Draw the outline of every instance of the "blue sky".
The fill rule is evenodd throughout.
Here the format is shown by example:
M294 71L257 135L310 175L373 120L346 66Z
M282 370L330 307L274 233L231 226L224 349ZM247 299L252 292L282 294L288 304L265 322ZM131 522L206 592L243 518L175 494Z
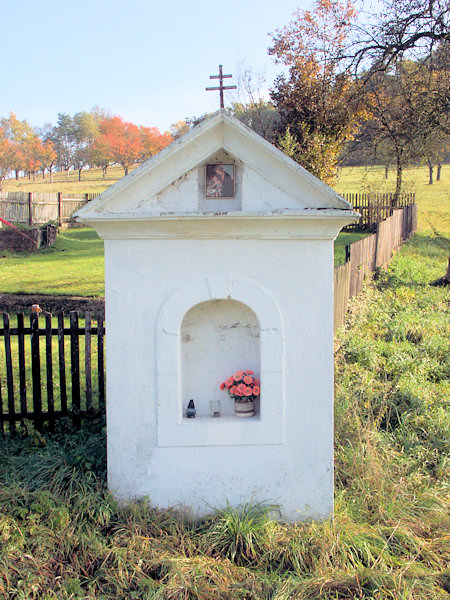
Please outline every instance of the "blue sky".
M272 40L268 34L288 23L296 7L311 8L312 0L229 0L225 2L167 0L160 2L149 0L79 0L75 2L64 0L3 0L0 16L2 24L3 90L0 96L0 116L7 116L11 110L35 127L56 122L58 112L74 113L98 105L135 123L167 129L174 122L187 116L197 115L218 109L217 92L204 92L206 86L215 85L208 76L218 72L218 65L223 64L224 72L236 74L237 66L243 63L257 72L266 71L268 86L281 69L266 52Z

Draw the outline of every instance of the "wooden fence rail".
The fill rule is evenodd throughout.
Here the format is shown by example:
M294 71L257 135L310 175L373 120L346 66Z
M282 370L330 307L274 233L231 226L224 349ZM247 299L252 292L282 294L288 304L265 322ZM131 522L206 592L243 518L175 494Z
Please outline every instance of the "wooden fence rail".
M79 208L99 195L94 193L82 194L15 192L0 192L0 216L10 222L32 225L45 223L50 221L54 221L61 225L71 219L73 213Z
M79 426L83 417L92 417L104 412L105 400L104 338L105 334L103 318L99 317L95 326L89 312L85 314L84 327L79 326L79 313L74 311L69 313L69 323L63 313L59 314L56 321L49 312L40 316L36 313L31 313L29 327L25 326L24 313L17 314L17 325L12 327L10 316L3 312L3 327L0 331L0 337L4 338L5 381L0 381L0 431L4 431L5 423L9 424L9 433L15 433L17 421L28 420L33 421L37 430L43 430L44 422L48 422L48 430L53 431L58 419L70 417L75 427ZM92 378L92 368L93 342L95 342L96 363L95 368L97 375L94 389ZM28 362L26 348L28 344L30 349ZM6 392L5 401L2 395ZM31 399L27 394L31 391ZM84 343L80 344L82 338Z

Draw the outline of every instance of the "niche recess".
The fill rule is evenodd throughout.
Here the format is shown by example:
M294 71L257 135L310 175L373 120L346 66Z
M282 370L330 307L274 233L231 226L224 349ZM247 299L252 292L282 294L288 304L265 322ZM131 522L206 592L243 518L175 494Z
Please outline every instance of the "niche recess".
M197 411L197 417L209 417L209 400L220 400L222 416L234 416L234 403L227 393L219 389L220 383L240 369L252 369L259 378L260 372L260 329L258 320L254 312L247 305L235 300L227 299L225 300L210 300L199 304L190 309L184 317L181 327L181 411L185 410L186 399L193 398Z
M158 446L197 446L279 444L284 443L284 337L282 320L278 304L270 292L255 282L246 278L225 276L214 276L198 279L175 290L162 306L158 319L156 344L157 368L157 424ZM234 405L227 393L219 389L220 383L237 369L253 369L261 378L261 406L257 416L246 419L235 418ZM220 398L222 411L221 418L209 418L209 401ZM190 398L194 399L198 415L193 419L185 419L185 409Z

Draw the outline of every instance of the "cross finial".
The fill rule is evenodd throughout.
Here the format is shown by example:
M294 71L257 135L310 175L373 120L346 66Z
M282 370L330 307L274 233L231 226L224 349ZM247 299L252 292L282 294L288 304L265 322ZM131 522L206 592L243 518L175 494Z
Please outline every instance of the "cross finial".
M228 78L232 78L231 74L224 75L222 69L222 65L219 65L219 75L211 75L209 79L219 79L219 87L207 87L205 91L220 90L220 108L224 108L224 98L223 91L230 89L237 89L237 86L223 86L223 79Z

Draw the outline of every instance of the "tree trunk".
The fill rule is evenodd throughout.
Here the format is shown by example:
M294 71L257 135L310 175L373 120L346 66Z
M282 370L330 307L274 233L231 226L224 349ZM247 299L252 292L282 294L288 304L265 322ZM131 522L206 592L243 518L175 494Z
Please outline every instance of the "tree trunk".
M396 175L396 187L393 200L393 206L397 206L398 204L401 191L402 184L403 166L401 160L397 160Z
M107 172L107 168L109 167L105 166L102 166L103 178L104 179L106 178Z
M49 172L50 176L50 183L53 184L53 172L51 168L50 168Z
M429 185L432 185L433 183L433 175L434 165L429 161L428 160L429 176Z
M385 165L385 180L389 179L388 178L389 165L387 165L389 164Z
M78 170L78 181L81 181L81 172L83 167L80 167Z
M440 181L441 171L442 164L440 163L439 162L437 166L436 181Z
M15 178L18 182L19 178L19 172L16 168L15 170Z
M128 166L124 166L125 176L129 175L128 174Z

